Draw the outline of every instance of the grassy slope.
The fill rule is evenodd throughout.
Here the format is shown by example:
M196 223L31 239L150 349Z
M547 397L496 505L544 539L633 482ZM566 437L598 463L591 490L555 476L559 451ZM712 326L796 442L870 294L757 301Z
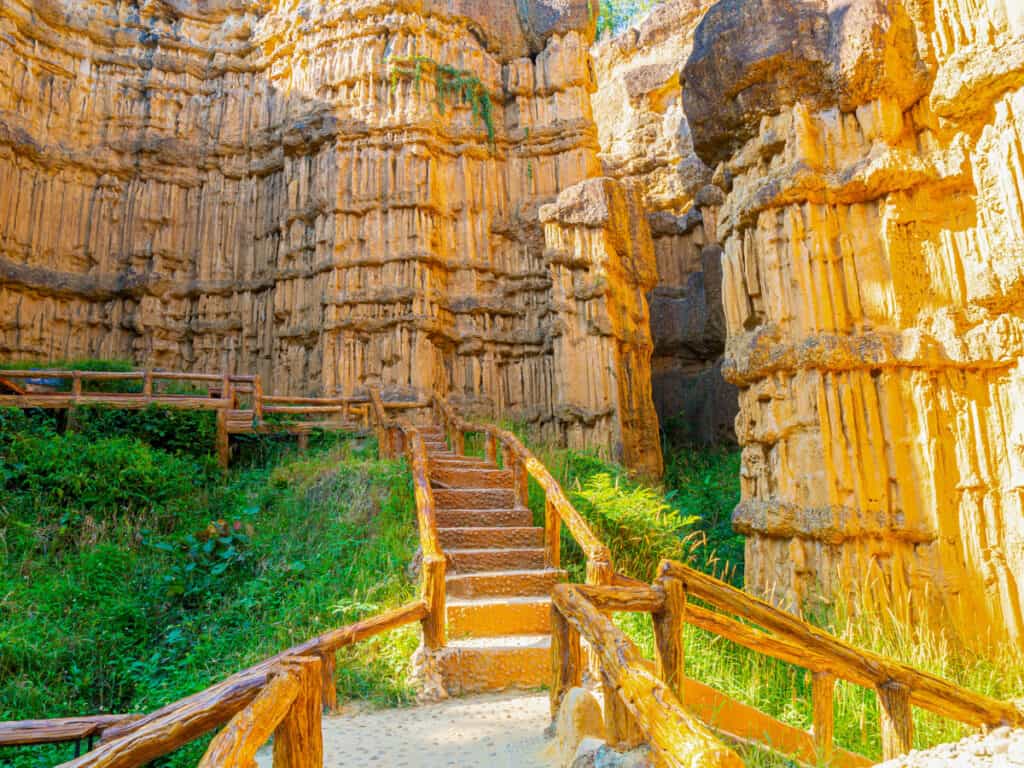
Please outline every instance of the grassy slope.
M259 659L324 630L410 599L415 590L404 572L415 550L414 505L405 464L378 460L373 442L355 438L315 449L303 457L279 451L223 478L206 456L172 455L133 439L54 435L47 417L26 421L7 413L0 428L0 720L88 713L148 710L195 691ZM418 640L414 627L359 646L340 658L340 695L393 703L409 699L405 665ZM68 756L70 747L0 751L0 764L47 765ZM101 414L79 425L87 432L110 425ZM194 765L200 744L173 762ZM139 418L153 426L160 414Z

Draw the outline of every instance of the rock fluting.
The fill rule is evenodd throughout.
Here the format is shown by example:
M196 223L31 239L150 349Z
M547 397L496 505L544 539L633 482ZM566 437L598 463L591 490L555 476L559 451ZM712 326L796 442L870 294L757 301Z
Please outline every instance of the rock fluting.
M1014 0L967 6L954 0L723 0L710 8L697 29L683 76L684 103L697 153L714 172L726 199L717 210L716 236L723 248L723 297L728 330L725 375L740 388L739 440L743 446L742 498L733 522L747 536L746 586L796 608L840 592L911 620L933 620L972 644L1024 641L1024 232L1024 8Z
M131 357L140 363L171 368L258 372L276 392L353 394L377 383L395 394L445 392L497 415L527 420L575 445L596 445L645 470L661 468L657 435L631 432L651 428L647 414L619 420L620 379L649 380L650 343L642 294L624 331L630 354L602 354L602 364L631 366L590 379L594 365L569 366L564 338L585 324L592 345L610 347L624 339L607 314L619 286L588 278L589 254L552 264L538 210L574 184L601 175L589 98L594 86L588 51L596 27L593 9L585 0L566 2L391 0L387 3L259 0L82 0L9 0L0 7L0 350L4 357ZM638 414L649 413L649 386L632 392ZM582 293L567 295L565 286L576 281ZM642 275L623 290L645 285Z
M652 394L661 424L676 436L698 442L733 440L737 390L722 379L720 363L725 344L725 324L721 301L720 249L701 211L721 196L717 188L709 187L712 172L695 154L682 104L679 73L692 45L693 32L712 0L667 0L630 28L591 47L598 89L591 97L600 145L599 158L607 175L639 184L651 232L657 264L657 283L648 295L654 348L651 366Z

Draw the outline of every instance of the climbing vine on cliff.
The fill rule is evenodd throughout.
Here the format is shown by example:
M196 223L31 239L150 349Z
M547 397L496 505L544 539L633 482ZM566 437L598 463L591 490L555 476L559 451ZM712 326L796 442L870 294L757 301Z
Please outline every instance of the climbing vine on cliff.
M390 77L391 87L395 89L400 78L411 79L418 89L425 71L432 72L435 84L435 102L440 112L444 114L448 100L453 102L467 104L470 108L474 118L480 120L486 128L489 144L493 146L495 139L495 130L493 118L493 104L487 89L477 76L468 71L440 63L429 57L416 55L407 57L391 57Z

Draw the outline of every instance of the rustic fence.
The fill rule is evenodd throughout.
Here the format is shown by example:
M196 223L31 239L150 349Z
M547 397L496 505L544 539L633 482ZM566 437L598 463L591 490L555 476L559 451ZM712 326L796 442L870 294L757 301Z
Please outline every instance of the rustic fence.
M653 585L613 586L557 585L553 594L553 677L550 702L554 714L567 690L581 682L580 637L596 650L606 691L614 691L614 701L605 703L609 741L627 747L646 740L665 765L691 765L695 755L703 755L714 764L735 764L702 724L738 741L760 744L807 765L831 764L843 768L860 768L874 761L835 746L833 707L835 681L839 678L875 690L880 707L883 756L886 760L911 751L913 734L912 705L972 726L1024 725L1024 711L1013 704L974 693L941 678L849 644L768 603L681 563L663 560ZM685 676L684 624L691 624L759 653L809 670L812 674L812 731L808 733L785 724ZM615 610L651 613L655 637L655 664L644 660L630 641L604 614ZM690 602L693 597L711 608Z
M64 409L93 405L122 409L143 409L151 405L187 410L216 412L216 449L220 464L226 468L230 461L230 435L288 433L296 436L301 450L307 446L309 434L316 430L369 429L371 415L371 398L367 395L347 397L308 397L264 394L261 376L148 370L126 371L11 370L2 372L5 389L13 389L13 382L23 382L14 393L0 394L0 407ZM413 402L388 403L388 408L418 408L428 404ZM132 391L104 391L112 385ZM173 391L191 387L191 392Z

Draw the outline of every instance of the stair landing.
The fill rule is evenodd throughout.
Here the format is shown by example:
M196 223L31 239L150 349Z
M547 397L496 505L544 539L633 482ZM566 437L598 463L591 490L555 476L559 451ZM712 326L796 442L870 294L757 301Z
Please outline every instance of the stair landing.
M441 427L421 429L427 450L440 542L448 561L446 584L448 643L440 662L446 687L450 694L476 693L514 688L534 688L550 682L550 592L554 584L565 579L564 571L544 567L543 528L534 526L531 511L516 504L512 473L480 458L457 455L448 449Z

